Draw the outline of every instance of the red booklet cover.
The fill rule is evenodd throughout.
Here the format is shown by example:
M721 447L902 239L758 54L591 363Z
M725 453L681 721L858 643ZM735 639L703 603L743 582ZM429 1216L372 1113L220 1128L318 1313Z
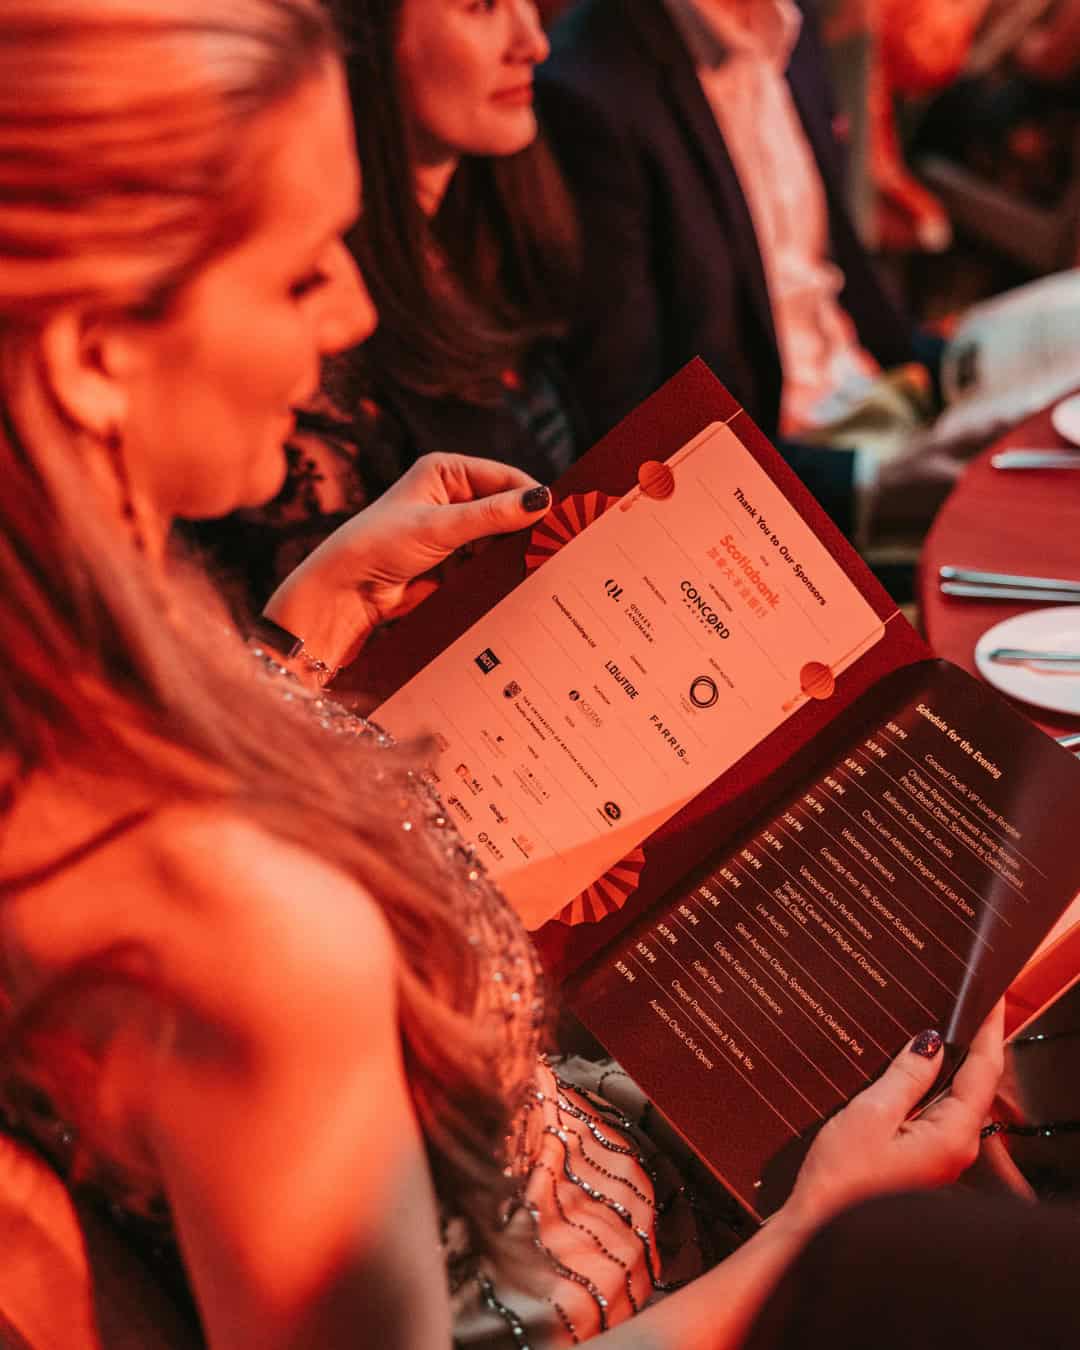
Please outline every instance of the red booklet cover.
M800 1159L821 1122L875 1076L910 1035L932 1025L945 1031L952 1069L983 1018L1080 888L1080 860L1061 844L1061 821L1043 804L1076 799L1080 765L983 685L932 655L798 479L701 361L692 363L616 428L555 485L552 511L534 530L497 541L452 574L431 599L370 642L351 679L386 701L376 713L396 735L429 730L440 749L432 768L451 813L525 915L542 919L535 940L572 1009L629 1071L740 1202L758 1217L782 1204Z

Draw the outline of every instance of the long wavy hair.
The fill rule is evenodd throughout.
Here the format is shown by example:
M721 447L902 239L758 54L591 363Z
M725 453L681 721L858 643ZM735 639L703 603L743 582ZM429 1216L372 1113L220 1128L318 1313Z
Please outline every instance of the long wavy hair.
M325 731L252 673L252 660L208 583L180 560L164 584L128 540L86 505L95 498L73 428L50 388L40 350L42 328L55 312L76 303L89 313L164 312L198 270L250 228L260 185L244 128L339 54L338 37L318 0L5 0L0 28L0 750L14 761L9 793L34 771L59 772L69 763L93 767L106 798L110 781L145 790L146 801L198 801L241 812L281 838L317 852L358 880L382 908L399 949L399 1019L410 1087L443 1205L468 1220L480 1249L486 1247L506 1185L496 1164L510 1109L489 1068L507 1046L492 1044L476 1016L486 971L455 917L444 876L407 839L394 817L415 756L338 737L329 754ZM10 1082L32 1081L92 1133L92 1114L54 1036L50 1057L26 1053L34 1038L13 1036L9 1015L4 1070Z
M365 193L364 215L350 241L381 319L376 333L351 359L337 365L340 379L353 392L388 384L431 398L449 397L480 404L497 401L503 392L502 377L539 339L562 337L567 325L579 263L579 236L572 200L542 133L529 147L509 156L463 156L437 214L429 219L418 203L398 51L402 0L336 0L346 39L346 58Z

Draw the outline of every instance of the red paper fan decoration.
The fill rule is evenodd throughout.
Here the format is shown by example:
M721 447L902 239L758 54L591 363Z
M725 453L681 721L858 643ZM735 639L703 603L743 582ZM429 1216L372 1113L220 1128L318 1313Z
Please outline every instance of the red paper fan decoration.
M599 491L593 491L585 494L576 494L566 497L545 516L532 530L525 558L526 573L531 573L607 510L618 498Z
M645 863L645 853L638 846L556 915L557 920L568 925L595 922L621 909L637 887L640 875Z

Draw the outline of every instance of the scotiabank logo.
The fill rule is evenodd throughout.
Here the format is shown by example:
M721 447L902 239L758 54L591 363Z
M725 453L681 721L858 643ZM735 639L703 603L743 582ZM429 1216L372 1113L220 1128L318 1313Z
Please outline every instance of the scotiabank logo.
M680 586L684 603L705 627L722 639L730 638L730 631L719 615L712 607L707 598L688 580L683 580Z

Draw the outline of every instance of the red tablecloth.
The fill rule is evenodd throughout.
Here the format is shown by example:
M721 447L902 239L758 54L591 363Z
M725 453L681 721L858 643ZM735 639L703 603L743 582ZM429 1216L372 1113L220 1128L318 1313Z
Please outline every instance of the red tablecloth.
M919 595L923 630L936 653L975 674L974 647L981 634L1000 620L1040 607L1033 603L1022 604L960 599L940 594L937 569L944 564L1001 572L1080 580L1080 471L1039 471L1001 472L990 467L991 455L1002 449L1066 446L1051 426L1049 410L1027 420L974 459L937 516L925 542L919 565ZM1053 735L1080 730L1080 718L1015 704Z

